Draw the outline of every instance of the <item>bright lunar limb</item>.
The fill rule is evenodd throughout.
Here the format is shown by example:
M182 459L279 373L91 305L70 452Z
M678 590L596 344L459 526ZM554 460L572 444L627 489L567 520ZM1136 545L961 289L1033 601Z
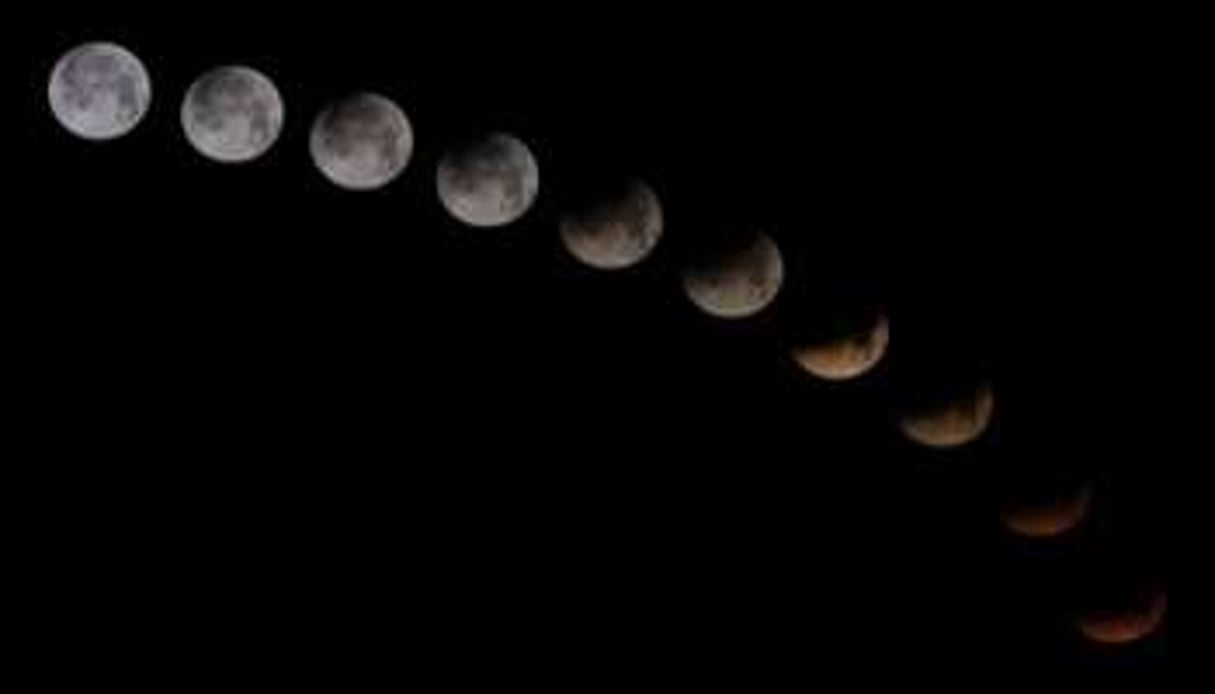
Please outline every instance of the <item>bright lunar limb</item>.
M523 217L533 205L539 192L539 167L530 149L519 138L503 133L495 133L454 147L446 153L439 165L436 178L438 196L450 215L468 226L485 228L505 226Z
M858 378L873 369L884 356L889 343L889 323L884 315L878 314L868 329L836 337L832 339L800 345L793 349L794 359L806 372L824 380L843 381Z
M682 274L682 284L686 297L700 310L713 317L730 320L748 318L761 312L775 300L783 284L784 268L780 248L767 234L757 233L747 238L746 243L705 257L687 266Z
M965 445L979 438L989 427L994 412L995 398L993 390L989 384L982 384L969 393L945 402L917 409L903 415L899 420L899 427L906 437L918 444L933 448L953 448Z
M48 97L53 114L60 124L71 133L83 139L98 141L111 140L128 134L141 122L150 107L151 97L151 82L145 67L133 53L113 43L95 42L81 45L67 52L53 67L48 89Z
M649 186L640 180L632 180L622 189L580 209L574 210L564 215L560 223L560 236L565 247L571 255L586 265L601 270L615 270L627 268L639 263L651 253L658 243L663 231L663 213L659 198Z
M240 66L223 66L208 72L196 80L187 92L182 105L181 121L188 140L196 150L207 158L224 163L237 163L250 161L263 155L279 137L284 122L284 106L278 90L270 79L251 68Z
M405 170L413 154L414 136L411 124L404 111L388 98L373 93L358 93L329 104L315 119L310 136L310 150L314 163L326 178L339 187L350 190L364 191L382 188L390 183Z

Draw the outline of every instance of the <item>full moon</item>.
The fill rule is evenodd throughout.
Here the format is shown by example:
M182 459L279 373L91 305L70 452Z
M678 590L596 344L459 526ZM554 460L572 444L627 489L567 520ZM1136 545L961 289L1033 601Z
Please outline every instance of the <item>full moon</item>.
M484 228L504 226L515 222L528 212L534 203L539 191L539 167L531 151L521 140L503 133L496 133L449 150L440 162L437 173L438 196L450 215L467 225Z
M899 429L913 442L933 448L952 448L962 446L979 438L988 429L994 411L995 399L991 385L983 384L966 394L943 403L920 408L899 418Z
M756 233L743 244L692 263L682 273L682 285L687 298L700 310L713 317L732 320L750 317L760 313L776 299L784 281L784 268L781 253L776 243L766 234Z
M1138 605L1105 611L1091 611L1078 616L1075 621L1075 625L1081 635L1093 642L1109 646L1124 646L1140 640L1155 632L1164 622L1167 606L1167 594L1162 590L1156 590Z
M793 349L794 360L807 372L822 379L834 381L844 381L860 377L875 367L885 354L889 341L889 323L884 315L878 314L868 330L838 337L834 339L800 346Z
M663 232L663 213L659 199L652 189L642 181L633 180L624 189L596 203L565 215L560 222L560 236L564 245L571 255L590 267L603 270L614 270L628 268L643 261L656 246Z
M373 93L358 93L330 104L316 118L310 135L310 151L315 164L326 178L339 187L351 190L365 191L385 187L404 171L413 153L414 137L411 124L403 110L388 98Z
M1090 486L1083 485L1064 493L1057 493L1046 499L1033 502L1023 500L1005 504L1000 514L1001 521L1005 528L1017 535L1032 539L1041 539L1055 537L1067 533L1081 524L1087 516L1092 502L1092 491Z
M186 93L181 112L182 124L188 140L199 153L218 162L237 163L253 160L265 153L278 138L283 125L284 109L280 94L271 80L253 69L241 66L226 66L212 70L196 80Z
M49 102L54 116L65 129L83 139L98 141L115 139L131 132L142 120L149 108L151 99L151 83L146 69L137 57L123 47L110 43L99 42L83 44L66 53L53 68L48 89Z

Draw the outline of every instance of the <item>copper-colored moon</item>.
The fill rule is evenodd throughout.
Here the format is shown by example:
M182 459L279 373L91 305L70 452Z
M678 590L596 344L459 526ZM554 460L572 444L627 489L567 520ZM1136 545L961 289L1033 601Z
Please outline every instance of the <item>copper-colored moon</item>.
M1076 617L1075 626L1084 637L1098 644L1114 646L1126 645L1145 638L1160 628L1165 619L1167 600L1165 592L1161 590L1154 593L1146 605L1138 608L1107 612L1091 612Z
M872 370L885 354L889 341L889 324L884 315L879 315L870 329L864 332L845 336L829 341L795 347L793 351L794 360L807 372L824 380L841 381L857 378Z
M1092 490L1087 484L1068 495L1062 495L1043 503L1032 503L1020 502L1008 505L1000 512L1001 523L1011 532L1026 538L1037 539L1055 537L1069 532L1081 524L1088 515L1092 501Z
M902 416L899 420L899 429L913 442L933 448L952 448L962 446L979 438L989 427L994 412L995 400L994 393L990 385L984 384L976 388L973 392L944 404L920 409Z

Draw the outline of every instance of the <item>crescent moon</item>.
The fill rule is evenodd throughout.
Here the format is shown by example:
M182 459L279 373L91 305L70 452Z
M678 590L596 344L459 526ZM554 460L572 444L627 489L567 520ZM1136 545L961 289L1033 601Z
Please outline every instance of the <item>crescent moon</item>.
M932 448L956 448L972 442L980 437L989 427L994 410L995 399L992 387L984 382L972 392L944 403L920 409L902 416L899 420L899 427L905 436L915 443Z
M1084 637L1098 644L1110 646L1124 646L1143 639L1159 629L1165 619L1167 607L1167 595L1161 590L1153 593L1147 604L1136 608L1105 612L1092 612L1081 615L1076 618L1075 626Z
M1088 515L1092 501L1092 488L1086 484L1068 494L1061 494L1043 503L1032 503L1020 502L1007 505L1001 512L1000 517L1003 526L1012 533L1029 539L1041 539L1059 536L1069 532L1081 524Z
M755 233L744 246L705 258L685 268L682 277L683 292L695 306L708 315L721 319L736 320L755 316L774 302L782 287L784 279L784 265L779 247L767 234Z
M843 381L858 378L873 369L883 358L889 343L889 323L885 316L879 313L869 330L839 337L828 341L804 345L793 349L793 358L807 373L829 381Z

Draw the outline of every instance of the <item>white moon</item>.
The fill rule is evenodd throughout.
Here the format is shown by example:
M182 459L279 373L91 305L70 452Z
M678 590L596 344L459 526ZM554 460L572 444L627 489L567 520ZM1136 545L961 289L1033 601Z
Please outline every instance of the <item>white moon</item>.
M403 110L388 98L373 93L359 93L330 104L316 118L310 136L310 153L316 165L325 177L342 189L366 191L386 186L404 171L413 153L414 137L411 124Z
M53 68L48 89L49 102L54 116L65 129L81 138L98 141L115 139L131 132L142 120L149 108L151 99L151 83L146 69L137 57L123 47L110 43L99 42L83 44L66 53Z
M218 162L237 163L253 160L264 154L278 139L283 126L284 108L280 94L271 80L253 69L241 66L224 66L206 73L196 80L186 93L181 110L182 124L188 140L199 153Z
M634 180L623 190L597 203L565 215L560 224L560 235L566 248L576 259L593 268L604 270L622 269L638 264L648 256L657 244L663 232L663 213L659 199L652 189L642 181Z
M805 371L824 380L843 381L858 378L873 369L884 356L889 344L889 323L884 315L879 314L868 329L847 335L842 335L832 340L798 346L793 351L794 358Z
M522 141L510 135L497 133L450 150L443 158L437 172L438 196L450 215L469 226L486 228L503 226L514 222L527 213L534 203L539 191L539 167L529 148Z
M784 266L779 246L764 233L756 233L745 245L714 255L688 266L683 272L682 283L685 294L694 305L710 316L731 320L751 317L762 311L776 299L784 281Z

